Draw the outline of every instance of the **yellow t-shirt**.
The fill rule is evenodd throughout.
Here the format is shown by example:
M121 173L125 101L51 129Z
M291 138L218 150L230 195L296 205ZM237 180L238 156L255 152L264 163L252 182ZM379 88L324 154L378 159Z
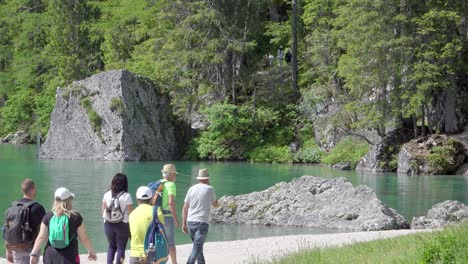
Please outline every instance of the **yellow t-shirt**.
M130 247L130 257L143 257L145 253L144 248L145 237L148 229L152 221L153 215L153 206L146 204L141 204L133 210L129 216L129 224L131 236ZM164 216L160 207L158 210L158 218L161 223L164 224Z

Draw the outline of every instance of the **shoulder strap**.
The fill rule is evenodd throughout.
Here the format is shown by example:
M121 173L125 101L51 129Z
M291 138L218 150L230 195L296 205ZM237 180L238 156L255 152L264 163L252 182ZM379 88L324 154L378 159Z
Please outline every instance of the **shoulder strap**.
M37 204L37 201L32 200L28 202L24 204L23 203L23 207L28 207L28 208L35 204Z

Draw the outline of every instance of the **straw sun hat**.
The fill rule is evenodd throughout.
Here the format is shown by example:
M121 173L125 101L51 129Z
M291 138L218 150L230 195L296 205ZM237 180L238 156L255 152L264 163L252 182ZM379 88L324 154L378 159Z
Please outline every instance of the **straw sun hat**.
M177 173L176 168L174 164L166 164L162 167L164 168L160 171L163 173L174 173L178 174L178 171Z
M198 180L208 180L209 178L209 174L207 169L200 169L198 172L198 176L195 178Z

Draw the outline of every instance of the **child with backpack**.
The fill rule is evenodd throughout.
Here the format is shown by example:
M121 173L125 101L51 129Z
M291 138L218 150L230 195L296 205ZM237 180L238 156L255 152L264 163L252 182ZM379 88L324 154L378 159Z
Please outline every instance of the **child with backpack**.
M125 251L128 240L130 236L129 222L128 218L133 209L132 200L131 196L128 192L128 183L126 175L121 173L118 173L113 177L110 190L104 194L102 206L102 210L104 221L105 234L109 245L107 252L107 264L111 264L114 262L114 258L117 252L116 263L123 263L125 258Z
M72 210L72 201L75 195L66 188L60 187L55 191L54 202L52 211L47 213L43 218L39 234L34 244L30 257L30 264L37 264L42 246L47 240L47 244L44 251L43 260L43 264L69 264L74 263L79 264L80 260L78 250L78 238L88 251L88 259L94 262L97 258L90 241L87 236L86 229L81 216L77 211Z

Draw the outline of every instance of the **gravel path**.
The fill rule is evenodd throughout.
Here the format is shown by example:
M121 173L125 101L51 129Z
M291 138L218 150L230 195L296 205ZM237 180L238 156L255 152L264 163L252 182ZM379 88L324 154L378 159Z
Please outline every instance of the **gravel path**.
M335 247L354 243L380 239L390 238L403 235L412 234L419 232L426 232L431 230L393 230L389 231L359 232L313 235L298 235L274 237L269 237L254 239L220 242L207 242L204 246L204 252L207 263L214 264L226 264L249 263L256 261L270 260L272 256L280 256L306 248L314 248ZM178 263L185 263L191 251L191 244L177 245ZM106 253L99 253L97 262L88 262L85 255L82 255L82 264L104 264L106 261ZM0 263L6 263L5 259L0 259Z

